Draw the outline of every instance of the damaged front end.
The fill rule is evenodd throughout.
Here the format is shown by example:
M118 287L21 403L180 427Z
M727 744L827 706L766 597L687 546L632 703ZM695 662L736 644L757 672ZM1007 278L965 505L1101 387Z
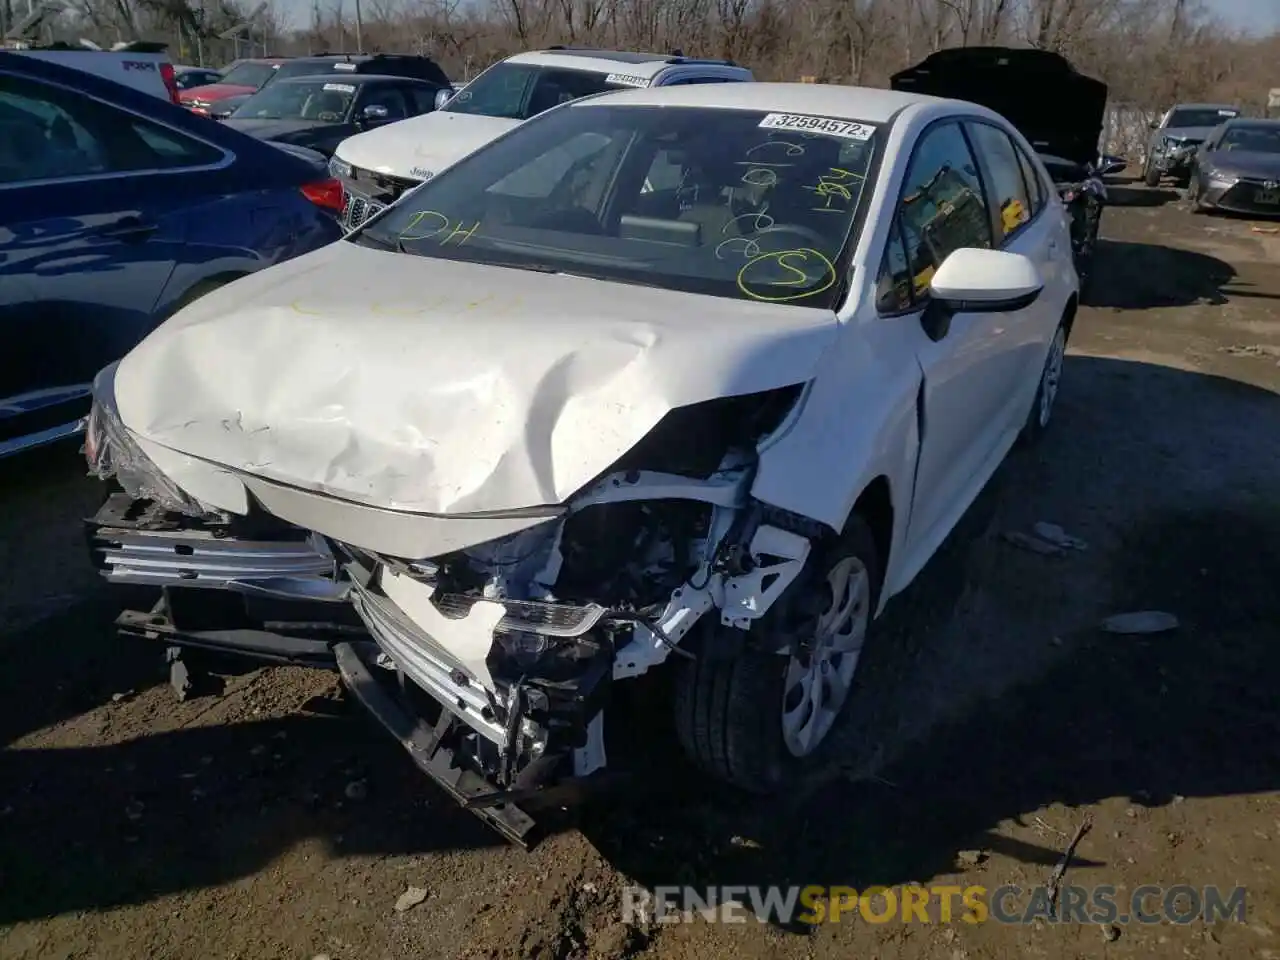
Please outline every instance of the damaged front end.
M333 644L365 632L348 601L349 586L341 577L341 557L325 538L282 521L255 507L243 516L203 505L188 495L151 461L120 418L114 402L115 365L105 369L95 381L93 406L86 427L84 451L90 474L107 483L107 496L85 526L92 562L107 582L130 590L141 607L123 611L115 623L122 634L166 644L177 691L185 695L193 681L190 670L180 662L180 650L187 648L237 654L266 661L333 667Z
M759 441L775 432L798 403L801 386L677 409L619 463L565 504L560 515L518 533L437 557L408 559L376 555L347 545L352 601L380 650L373 659L353 647L339 652L339 666L351 688L407 747L417 762L470 809L507 819L494 825L514 839L521 839L523 808L554 804L609 780L604 718L615 703L614 683L642 675L669 657L697 657L707 637L690 638L695 629L745 631L767 611L803 567L816 531L813 522L768 510L750 498ZM393 671L397 679L394 703L374 679L380 665ZM451 770L468 772L443 775L435 756L446 749Z
M337 668L350 692L404 745L416 764L457 799L513 841L527 843L535 827L530 811L558 805L613 779L606 753L605 717L618 702L613 684L645 674L672 656L697 657L714 644L744 644L755 637L748 632L798 575L823 528L812 521L767 507L750 496L760 450L794 418L803 404L804 384L678 407L593 483L519 532L431 557L395 556L333 535L301 529L269 514L251 495L245 516L212 509L194 500L151 462L114 411L109 382L100 385L85 444L91 472L120 486L89 524L95 560L109 582L160 587L160 599L148 610L126 611L117 622L124 633L182 645Z

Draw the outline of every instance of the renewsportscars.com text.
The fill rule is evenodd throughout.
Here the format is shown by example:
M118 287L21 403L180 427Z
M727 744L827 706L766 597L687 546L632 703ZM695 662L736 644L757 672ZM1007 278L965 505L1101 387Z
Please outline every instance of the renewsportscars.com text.
M1095 924L1141 924L1211 922L1218 920L1243 922L1246 914L1246 888L1195 887L1188 885L1163 886L1151 884L1124 890L1113 885L1061 886L1054 895L1048 887L936 885L932 886L874 887L860 891L848 886L761 887L755 886L684 887L671 886L623 888L623 922L677 923L698 917L715 922L770 922L783 925L858 922L875 924L902 923L1031 924L1035 922Z

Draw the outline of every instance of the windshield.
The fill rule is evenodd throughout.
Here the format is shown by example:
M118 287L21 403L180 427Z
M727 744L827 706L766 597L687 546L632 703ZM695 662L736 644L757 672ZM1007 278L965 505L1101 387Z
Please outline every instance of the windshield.
M356 85L325 79L314 79L271 84L249 98L235 110L235 119L304 120L340 123L346 116L356 93Z
M1232 126L1226 130L1216 148L1217 150L1230 151L1236 150L1261 153L1280 154L1280 125L1275 126Z
M257 62L246 62L234 68L223 76L221 82L227 84L258 88L271 78L276 68L269 64Z
M1224 108L1186 108L1173 110L1165 127L1170 128L1207 127L1214 127L1238 115L1238 110Z
M686 107L582 105L557 111L512 131L403 197L350 240L408 254L579 275L741 299L833 308L838 295L841 257L849 241L879 135L872 125L828 118Z
M609 83L608 75L589 71L542 67L532 64L515 64L503 62L488 69L455 95L443 109L448 112L481 115L499 118L525 120L561 103L609 90L623 89L636 83Z

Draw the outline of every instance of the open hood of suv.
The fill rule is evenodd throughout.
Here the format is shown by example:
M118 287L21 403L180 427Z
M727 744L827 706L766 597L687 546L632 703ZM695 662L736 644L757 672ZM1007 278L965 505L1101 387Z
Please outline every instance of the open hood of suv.
M1079 73L1066 58L1048 51L997 47L970 47L941 50L890 77L890 86L895 90L958 99L980 104L1004 116L1040 152L1058 156L1081 164L1092 163L1097 159L1109 87L1102 82Z

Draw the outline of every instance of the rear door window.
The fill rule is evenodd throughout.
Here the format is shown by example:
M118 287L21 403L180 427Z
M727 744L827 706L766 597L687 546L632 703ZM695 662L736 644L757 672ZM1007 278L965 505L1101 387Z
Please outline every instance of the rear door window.
M1032 218L1036 216L1044 206L1046 202L1046 188L1033 162L1022 149L1015 144L1017 158L1027 186Z
M990 124L970 121L966 126L976 149L985 162L984 170L988 178L988 200L996 212L997 227L1001 231L997 244L997 248L1032 217L1032 206L1014 144L1004 131Z
M25 78L5 76L0 94L0 184L15 184L117 173L214 165L224 157L223 151L186 135L78 93Z

